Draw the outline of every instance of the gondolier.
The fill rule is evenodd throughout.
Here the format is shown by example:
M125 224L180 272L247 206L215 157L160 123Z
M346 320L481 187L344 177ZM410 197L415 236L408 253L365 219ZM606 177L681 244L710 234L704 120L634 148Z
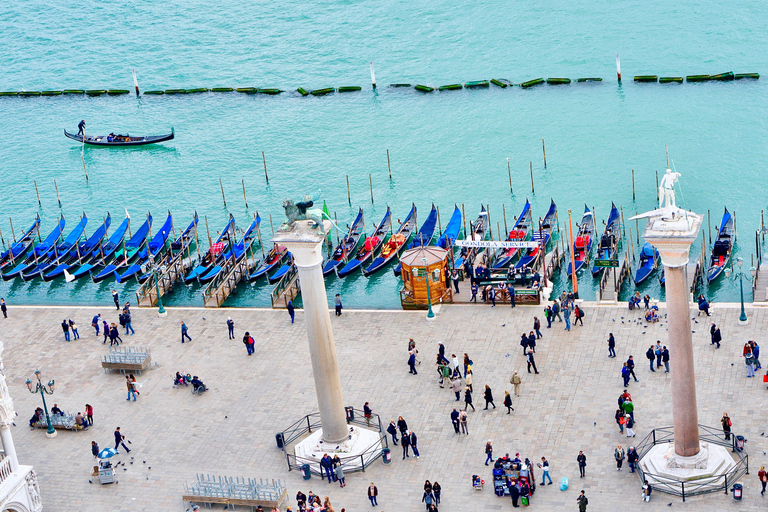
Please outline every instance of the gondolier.
M82 119L78 125L78 136L82 136L81 137L84 135L84 131L86 127L86 124L84 120L83 121Z

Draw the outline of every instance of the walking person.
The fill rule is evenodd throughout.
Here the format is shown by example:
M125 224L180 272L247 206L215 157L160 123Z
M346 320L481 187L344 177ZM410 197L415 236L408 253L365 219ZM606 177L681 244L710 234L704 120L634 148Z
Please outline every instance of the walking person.
M505 390L504 406L508 409L508 415L514 409L512 406L512 400L509 391Z
M586 496L585 495L585 491L581 490L579 497L577 499L578 504L579 508L579 512L586 512L587 510L588 500Z
M574 321L574 325L578 323L582 326L583 326L583 318L585 314L583 310L580 306L576 305L574 308L574 315L575 319Z
M485 385L484 398L486 403L485 405L485 409L483 410L487 410L489 404L493 405L494 410L496 407L493 401L492 391L488 384Z
M628 439L630 437L636 437L636 435L633 430L634 424L634 420L631 414L627 413L626 415L625 413L625 423L627 435Z
M544 315L546 320L547 320L547 329L551 328L553 314L552 311L551 306L547 305L547 306L544 311Z
M343 309L342 301L340 296L341 295L337 293L334 298L335 310L335 315L337 316L341 316L342 314L342 307Z
M510 283L507 289L508 294L510 300L511 308L515 308L516 304L516 292L513 284L511 283Z
M459 419L460 415L456 408L453 408L453 409L450 415L451 421L454 428L456 434L460 433L459 427L460 429L460 423Z
M617 471L621 471L624 459L625 459L625 452L621 445L619 444L615 450L614 452L614 456L617 464Z
M398 416L397 426L401 436L401 439L405 437L406 437L408 431L408 427L406 422L402 416Z
M761 466L759 471L758 473L758 477L761 484L762 489L761 491L761 495L765 495L766 485L768 482L768 476L766 473L765 466Z
M435 481L432 486L432 490L435 498L435 504L439 506L441 494L441 488L440 484L436 481Z
M553 319L557 318L559 322L563 322L562 316L560 314L560 307L557 301L558 300L553 300L553 305L552 303L551 310L553 315Z
M722 338L721 332L719 328L713 321L710 328L711 340L711 344L717 344L716 348L719 349Z
M108 322L104 320L102 321L103 329L103 333L104 337L103 344L105 344L107 340L110 336L110 328Z
M119 346L119 343L122 343L123 341L119 335L119 332L116 324L112 323L109 330L110 346Z
M755 370L760 370L762 367L759 360L760 347L754 340L750 340L749 343L752 349Z
M372 410L369 405L369 402L365 402L364 405L364 416L366 420L367 425L370 426L370 421L372 417Z
M465 406L464 411L466 411L468 407L472 407L474 413L475 409L472 403L472 397L471 390L469 387L465 387L465 391L464 398Z
M247 351L247 355L249 356L253 355L255 346L254 348L255 342L251 335L247 331L244 333L243 342Z
M535 354L536 341L536 337L533 331L530 331L528 337L528 346Z
M61 326L64 333L64 337L65 341L69 342L70 340L70 328L69 324L66 319L62 321Z
M451 387L456 397L455 401L460 401L460 395L462 388L462 383L460 378L457 374L451 382Z
M632 355L630 355L626 363L629 370L629 374L634 378L635 382L639 382L634 372L635 363Z
M417 445L418 439L416 435L413 431L410 431L409 439L411 448L417 460L420 456Z
M460 282L458 270L454 269L451 274L451 279L454 285L456 295L457 294L459 294L459 280Z
M571 324L570 317L571 311L570 307L568 303L563 304L563 314L565 321L565 325L566 323L565 329L566 331L570 331Z
M397 433L397 429L394 420L391 420L389 425L386 430L390 435L391 435L393 443L395 446L398 444Z
M485 447L486 458L485 462L485 466L489 466L489 462L493 462L493 458L492 455L493 451L492 444L492 440L489 439Z
M617 424L618 424L620 429L620 433L623 434L624 432L624 425L626 421L624 417L624 411L620 408L616 410L615 415L615 420Z
M669 351L666 346L663 346L662 349L661 355L662 363L664 364L665 368L665 373L669 373Z
M468 435L468 415L466 411L467 410L463 410L459 412L459 420L461 427L461 432L464 434Z
M529 342L528 335L527 337L526 333L522 333L521 336L520 345L522 346L523 354L524 355L526 355L528 350Z
M469 302L473 302L477 303L477 294L479 290L478 286L474 281L471 286L471 298Z
M76 340L80 339L80 337L78 331L77 325L74 321L70 319L68 322L71 330L72 331L73 339Z
M93 317L92 322L92 327L95 328L96 334L96 336L99 336L101 315L99 314L98 314Z
M422 502L425 503L427 512L434 510L434 505L435 499L431 489L431 487L429 491L425 489L422 498Z
M722 417L721 422L725 436L725 440L730 440L732 423L731 419L729 417L727 412L724 412Z
M116 310L120 311L120 305L119 296L117 291L113 289L111 293L112 295L113 302L115 303L116 309Z
M125 323L126 333L124 334L128 335L130 330L130 334L134 336L135 332L133 328L131 323L132 321L132 317L130 311L126 308L125 312L123 314Z
M375 486L373 482L371 482L367 492L368 493L368 497L372 506L376 506L378 505L377 501L378 491L377 487Z
M535 374L539 374L535 362L533 352L532 350L529 350L527 356L527 367L528 373L531 373L531 367L533 367Z
M549 463L545 457L541 457L541 462L538 466L543 469L542 478L541 486L545 485L545 480L548 480L548 485L552 485L552 481L549 472L550 467Z
M628 366L626 362L624 362L621 371L621 376L623 380L623 384L625 387L629 385L630 374Z
M510 380L510 383L513 384L514 388L514 393L516 397L520 397L520 394L521 378L516 370L514 372Z
M93 407L89 404L85 404L85 410L86 418L90 427L93 425Z
M615 348L615 339L613 333L609 333L608 343L609 357L614 358L616 357Z
M585 454L584 456L583 451L579 451L579 454L576 459L579 467L580 477L581 478L585 477L585 469L587 464L587 460Z
M0 298L0 312L1 310L4 318L4 319L8 319L7 312L7 305L4 299L5 298Z
M534 317L534 329L536 337L536 339L538 339L542 338L542 335L540 330L541 326L540 320L535 316Z
M127 393L127 401L130 401L132 395L134 401L137 401L137 396L136 392L135 383L131 380L129 376L126 376L126 384L128 392Z
M228 329L228 337L230 340L235 339L234 332L234 322L231 317L228 317L226 324Z
M630 473L634 473L636 465L639 459L639 456L633 446L630 446L627 452L627 457L628 465L630 469Z
M418 374L415 367L416 361L415 348L408 352L410 353L409 354L408 362L409 368L409 373L416 375Z
M646 358L649 359L650 366L650 370L651 372L655 372L654 365L655 358L654 349L653 345L652 344L646 352Z
M493 287L492 285L489 285L487 290L487 294L488 300L492 301L492 307L495 307L496 291Z
M188 341L192 341L191 337L188 334L188 328L185 323L185 322L181 321L181 343L183 344L186 337Z
M291 324L293 324L295 319L295 308L292 302L292 300L289 300L286 306L286 308L289 314L291 320Z
M125 445L124 440L125 442L125 437L120 431L120 427L117 427L114 432L115 446L115 450L117 451L119 446L122 446L126 451L126 453L130 453L131 450Z
M98 445L95 441L91 441L91 448L92 454L95 460L99 459L98 458L98 455L100 450Z

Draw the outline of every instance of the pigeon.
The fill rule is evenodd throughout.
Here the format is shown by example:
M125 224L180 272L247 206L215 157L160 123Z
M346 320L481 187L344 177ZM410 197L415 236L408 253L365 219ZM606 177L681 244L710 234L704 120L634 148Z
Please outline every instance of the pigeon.
M765 432L764 432L759 435L764 436Z
M615 322L615 319L612 319L613 322Z
M124 471L127 471L127 468L123 468Z
M130 462L131 466L134 462L132 461Z
M131 457L132 461L134 458L132 455Z
M670 504L669 502L667 506L670 506L671 508L672 504L670 501Z
M502 327L505 327L506 325L507 324L502 324Z
M90 481L88 482L92 484L92 480L88 480Z

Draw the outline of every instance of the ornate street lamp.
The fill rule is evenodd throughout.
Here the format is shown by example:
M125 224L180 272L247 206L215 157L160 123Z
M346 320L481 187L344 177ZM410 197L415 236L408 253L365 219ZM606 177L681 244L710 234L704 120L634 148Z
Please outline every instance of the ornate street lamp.
M745 311L743 287L743 279L746 278L751 282L757 273L755 267L750 267L750 275L748 276L741 270L743 266L743 259L739 256L736 260L739 269L735 272L729 267L725 267L725 273L727 278L731 278L732 273L734 281L738 277L740 285L740 290L741 312L739 319L739 325L746 325L748 322L748 318Z
M422 260L424 267L426 282L427 289L428 307L427 319L430 320L435 317L432 307L431 302L430 285L429 276L429 272L427 268L427 258L423 256Z
M56 436L56 432L52 425L45 399L45 394L53 395L55 384L54 380L50 380L47 385L43 384L41 380L41 374L40 370L36 370L34 373L38 382L34 383L31 379L26 379L26 384L30 392L34 394L39 392L41 395L47 422L47 437L52 438Z

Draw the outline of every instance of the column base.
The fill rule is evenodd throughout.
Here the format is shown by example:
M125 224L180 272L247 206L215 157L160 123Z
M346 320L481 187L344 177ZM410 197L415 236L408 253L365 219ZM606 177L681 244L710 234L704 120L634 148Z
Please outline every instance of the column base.
M737 465L729 450L723 446L702 441L700 445L700 451L696 456L686 457L677 455L674 451L674 443L666 443L653 446L639 462L639 466L645 479L653 486L655 491L668 492L673 494L680 493L685 489L686 494L693 493L720 491L724 488L726 475L732 472Z
M348 439L340 443L325 443L322 439L322 428L316 430L293 447L297 463L319 464L324 454L328 454L332 458L337 454L344 463L344 471L353 471L363 469L363 459L379 453L384 448L380 433L355 425L348 425L349 433Z
M166 312L168 311L165 311L161 313L159 311L157 315L159 317L166 317L168 313Z
M738 325L743 326L748 325L749 321L749 317L747 317L747 319L742 321L740 318L738 321Z
M46 437L50 439L52 439L56 437L57 435L57 431L54 430L54 432L50 434L46 432Z

